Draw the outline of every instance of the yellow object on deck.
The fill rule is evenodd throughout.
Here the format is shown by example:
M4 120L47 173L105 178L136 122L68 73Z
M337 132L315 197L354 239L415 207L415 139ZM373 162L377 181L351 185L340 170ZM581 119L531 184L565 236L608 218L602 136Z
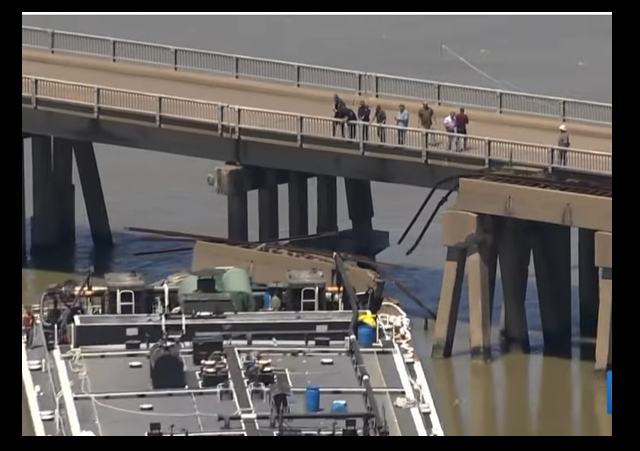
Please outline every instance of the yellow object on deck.
M377 319L376 315L375 315L369 311L367 311L359 316L358 321L371 327L374 328L377 326Z

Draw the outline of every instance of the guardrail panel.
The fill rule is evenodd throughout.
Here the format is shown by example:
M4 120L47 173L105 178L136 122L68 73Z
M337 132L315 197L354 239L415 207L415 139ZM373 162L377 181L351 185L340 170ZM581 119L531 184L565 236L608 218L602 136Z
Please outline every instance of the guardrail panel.
M126 41L114 41L115 45L114 57L116 61L131 61L164 66L174 67L175 63L175 51L168 47L153 45L154 44L141 43Z
M52 80L40 79L34 79L35 91L37 98L54 99L60 99L76 103L91 104L95 104L95 95L96 89L90 86L71 84Z
M102 107L113 108L121 110L129 110L138 112L153 113L159 113L160 101L157 96L146 94L133 92L123 91L107 88L100 88L99 92L100 106ZM189 117L193 117L191 114Z
M57 51L87 55L110 57L115 61L127 61L173 67L179 69L227 74L240 78L249 78L280 82L294 85L319 87L367 95L428 101L446 105L463 106L499 112L548 117L564 121L575 121L612 125L612 105L600 103L475 87L412 79L389 75L368 73L242 56L190 49L173 48L169 46L36 28L22 26L22 46L38 48L53 52Z
M216 54L184 49L176 49L176 63L177 69L187 69L206 72L230 75L234 75L236 68L236 59L232 56Z

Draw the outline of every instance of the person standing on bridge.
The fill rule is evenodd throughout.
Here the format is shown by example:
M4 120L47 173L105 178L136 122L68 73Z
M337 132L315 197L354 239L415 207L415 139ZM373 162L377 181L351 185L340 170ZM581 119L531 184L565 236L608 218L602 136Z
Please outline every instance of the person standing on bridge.
M338 94L334 94L334 101L333 118L336 120L342 120L340 116L342 110L346 109L346 103L340 98ZM333 124L333 136L336 136L336 132L339 126L342 128L342 135L344 138L344 125L336 121Z
M406 142L407 130L405 130L409 127L410 117L409 113L404 104L399 105L399 111L396 117L396 124L398 128L398 142L399 146L405 146Z
M358 139L357 138L358 117L355 112L349 108L345 107L338 113L338 117L344 122L343 129L343 135L344 133L344 129L345 125L348 132L348 138L352 140Z
M470 123L470 120L464 108L460 108L459 112L456 116L456 132L458 135L462 135L465 137L459 139L462 143L461 149L458 145L458 151L466 151L468 139L466 137L468 134L468 127Z
M448 139L448 150L454 150L454 147L456 139L455 135L456 131L456 112L451 112L449 116L444 119L444 127L445 131L449 134Z
M369 139L369 124L371 121L371 108L367 105L365 101L361 101L360 106L357 113L358 119L361 123L363 141L368 143Z
M388 118L386 112L382 109L381 105L376 105L374 113L374 120L378 127L377 133L379 139L382 144L386 143L386 128Z
M423 106L419 112L419 117L421 126L426 132L426 147L429 148L430 142L430 136L429 132L433 128L435 116L435 112L426 101L425 103L424 101Z
M569 136L567 125L563 124L559 127L560 131L560 134L558 138L559 155L560 165L564 166L568 166L568 150L571 145L570 134Z
M33 344L33 331L35 324L35 316L30 306L23 312L22 323L23 333L26 339L26 347L31 348Z

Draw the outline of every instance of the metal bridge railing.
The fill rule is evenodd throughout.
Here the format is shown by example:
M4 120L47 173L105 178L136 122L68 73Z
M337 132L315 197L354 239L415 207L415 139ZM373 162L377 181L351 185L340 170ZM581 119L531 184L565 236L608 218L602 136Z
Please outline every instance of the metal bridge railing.
M132 62L156 65L183 70L222 74L241 79L255 79L289 84L298 87L316 87L351 92L361 95L427 101L440 105L461 106L492 111L553 118L568 121L612 125L612 104L602 103L461 85L303 64L147 43L109 37L89 35L22 26L22 46L47 50L52 53L67 53L102 57L115 62Z
M211 124L211 128L227 138L239 138L256 131L270 132L270 139L281 139L289 144L293 142L302 147L310 140L319 139L335 141L336 147L344 146L346 141L358 145L363 159L372 153L390 158L410 159L427 164L454 156L464 159L477 167L511 166L541 168L551 172L557 170L612 176L612 153L591 150L571 149L475 136L464 136L412 128L404 129L393 126L383 126L355 123L352 127L330 118L259 109L181 98L26 76L22 76L22 89L23 107L38 108L42 106L62 110L66 113L86 116L88 110L96 118L108 120L118 113L141 114L152 126L163 127L177 120L181 128L192 128L202 131L204 125Z

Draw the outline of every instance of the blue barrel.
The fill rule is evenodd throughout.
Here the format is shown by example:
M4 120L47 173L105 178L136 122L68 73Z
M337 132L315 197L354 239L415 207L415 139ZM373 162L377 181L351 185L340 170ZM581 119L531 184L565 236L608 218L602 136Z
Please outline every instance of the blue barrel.
M368 347L372 347L375 342L375 332L374 328L369 325L365 324L361 324L358 329L358 341L359 345L366 348Z
M308 386L306 392L306 409L308 413L315 413L320 412L320 407L321 397L320 388L316 386Z
M348 403L345 401L334 401L332 405L332 413L339 414L344 414L348 413Z

